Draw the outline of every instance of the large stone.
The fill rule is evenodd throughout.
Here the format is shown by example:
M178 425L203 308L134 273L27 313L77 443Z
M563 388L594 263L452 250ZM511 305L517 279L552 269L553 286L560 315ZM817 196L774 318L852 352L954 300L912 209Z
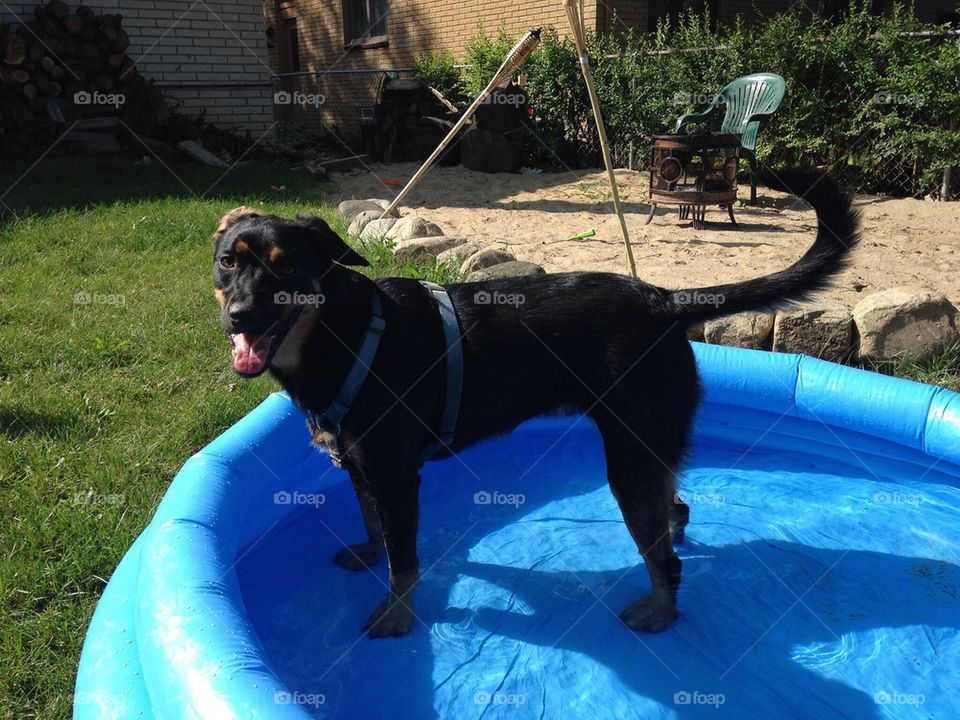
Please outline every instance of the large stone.
M540 266L534 263L519 261L511 261L472 272L466 278L466 282L473 282L508 277L525 276L545 274L545 270Z
M686 332L687 336L690 341L703 342L705 341L704 332L704 324L702 321L688 327Z
M465 242L464 238L454 238L442 236L416 239L398 243L395 247L393 253L395 259L399 262L421 261L436 258L439 254Z
M440 253L437 257L438 262L458 269L466 259L483 249L483 247L480 243L473 241L468 241Z
M386 239L391 240L398 243L416 239L443 236L443 232L436 224L415 215L407 215L397 221L386 235Z
M765 313L747 312L728 316L708 321L704 324L704 338L707 343L737 347L763 349L769 348L769 342L774 323L774 315Z
M898 358L916 360L931 356L960 339L957 327L957 309L941 294L918 288L896 288L874 293L861 300L854 309L853 317L859 339L859 354L862 359L887 359Z
M373 199L353 199L341 202L338 207L339 210L347 222L351 222L354 218L362 212L369 211L377 211L379 216L385 208L389 206L389 202L385 200Z
M818 303L791 308L778 312L774 325L773 350L781 352L801 353L810 356L838 362L848 359L852 348L852 318L850 310L844 305L837 303Z
M464 261L460 268L460 272L464 275L496 265L514 261L516 261L516 257L510 253L506 251L494 248L487 248L479 251Z
M348 234L352 236L359 236L362 232L366 225L380 218L383 210L367 210L357 214L351 222L348 229Z
M376 219L366 223L359 235L361 241L366 242L384 240L391 227L397 222L396 218L389 218Z

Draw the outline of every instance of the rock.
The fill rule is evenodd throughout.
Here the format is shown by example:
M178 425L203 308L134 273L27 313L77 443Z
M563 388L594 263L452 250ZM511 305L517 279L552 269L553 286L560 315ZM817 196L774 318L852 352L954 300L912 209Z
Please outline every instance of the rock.
M705 338L704 333L704 323L700 322L690 326L687 329L687 336L690 341L704 342Z
M509 262L516 261L516 257L506 251L494 248L485 248L476 253L464 261L460 268L460 272L465 275L475 271L487 268L492 266Z
M364 242L377 241L383 240L394 224L399 221L395 218L384 218L382 219L375 219L366 223L359 235L360 240Z
M453 238L442 236L416 239L398 243L393 250L394 259L399 262L420 261L435 258L441 253L466 242L463 238Z
M774 315L765 313L747 312L707 321L704 326L704 340L709 343L737 347L765 349L769 347L769 342L774 323Z
M416 215L407 215L397 221L386 235L386 239L391 240L398 243L416 239L443 236L443 231L435 224Z
M853 317L859 339L859 356L863 359L882 359L899 358L918 360L935 354L940 350L960 339L957 327L957 309L941 294L918 288L895 288L870 294L858 303L853 310Z
M545 270L540 266L534 263L519 261L510 261L472 272L466 278L466 282L473 282L508 277L525 276L545 274Z
M330 178L326 167L321 162L310 160L304 162L304 167L309 173L313 179L319 182L325 182ZM352 215L347 219L352 219L353 215Z
M352 236L359 236L367 224L379 218L383 210L369 210L360 212L352 221L348 229L348 234Z
M483 246L479 242L468 241L444 251L437 256L437 261L456 268L460 267L464 260L483 249Z
M776 317L774 325L773 350L780 352L801 353L810 356L838 362L848 359L852 348L852 318L850 310L844 305L837 303L819 303L795 307L779 312Z
M367 211L377 211L378 218L385 208L389 206L389 202L385 200L373 199L353 199L341 202L338 207L339 211L349 223L361 213Z

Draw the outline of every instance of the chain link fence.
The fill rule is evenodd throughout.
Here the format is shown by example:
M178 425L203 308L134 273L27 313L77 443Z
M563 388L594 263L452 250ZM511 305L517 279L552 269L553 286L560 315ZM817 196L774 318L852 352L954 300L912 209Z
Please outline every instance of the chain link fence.
M377 103L387 80L415 78L414 67L391 67L289 73L274 77L272 90L274 104L282 135L289 143L322 141L330 146L330 154L372 153L363 129L375 122ZM960 170L930 171L931 157L922 147L906 148L878 159L869 133L858 136L838 130L825 161L822 153L812 161L834 174L854 192L920 197L929 195L960 200ZM530 165L583 168L602 166L602 156L591 114L583 115L573 128L568 127L560 144L533 125L527 142ZM615 167L645 170L649 163L653 138L608 120L607 127ZM778 118L775 114L759 136L758 153L761 161L772 165L811 161L802 147L786 147L777 130ZM719 88L703 88L702 93L647 98L651 103L664 108L661 133L673 132L673 120L695 106L702 110ZM909 94L881 93L847 98L852 113L882 112L902 103L916 102ZM808 94L818 89L789 85L781 113L788 111L791 93ZM722 117L722 110L717 113L716 125Z

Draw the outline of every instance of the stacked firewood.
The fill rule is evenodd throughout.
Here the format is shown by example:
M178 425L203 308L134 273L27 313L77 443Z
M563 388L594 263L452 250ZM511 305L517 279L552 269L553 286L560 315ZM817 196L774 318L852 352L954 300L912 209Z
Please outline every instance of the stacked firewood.
M362 136L364 153L386 162L424 161L443 138L455 120L459 110L437 91L429 87L420 78L399 80L386 80L381 87L373 116L362 123ZM454 148L440 159L440 164L456 164Z
M150 89L127 52L130 41L119 14L99 14L84 5L72 10L63 0L50 0L35 9L33 18L18 26L0 23L0 128L6 141L19 141L21 145L59 133L67 122L89 115L111 114L118 116L133 105L145 105L139 97Z

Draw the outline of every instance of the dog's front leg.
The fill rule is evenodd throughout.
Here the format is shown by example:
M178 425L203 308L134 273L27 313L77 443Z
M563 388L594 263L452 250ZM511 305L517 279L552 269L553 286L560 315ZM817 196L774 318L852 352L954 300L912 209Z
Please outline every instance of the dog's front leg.
M359 470L350 469L350 477L359 501L368 542L355 544L343 547L334 557L334 562L345 569L356 571L371 568L379 562L384 553L383 533L372 494L367 479Z
M371 638L378 638L403 635L409 632L415 617L413 609L413 592L419 578L418 570L419 564L416 545L417 540L419 475L416 470L403 474L391 474L384 476L370 476L370 484L383 533L389 567L389 592L384 600L368 619L364 627Z

